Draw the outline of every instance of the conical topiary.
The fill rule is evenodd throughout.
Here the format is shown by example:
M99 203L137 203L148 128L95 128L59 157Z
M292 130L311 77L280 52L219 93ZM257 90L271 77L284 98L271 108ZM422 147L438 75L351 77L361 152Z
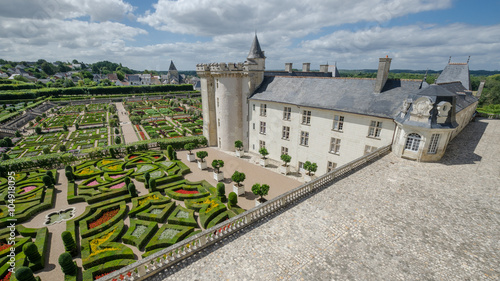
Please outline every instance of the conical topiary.
M21 267L15 271L15 278L19 281L37 281L34 276L32 270L28 267Z
M58 261L64 274L67 275L72 275L72 276L76 275L77 271L77 267L72 259L71 255L67 252L64 252L64 253L60 255Z
M67 170L66 169L65 173L67 180L71 182L72 181L74 180L73 173L71 171Z
M135 183L130 183L127 187L130 195L133 197L137 197L138 196L137 193L136 188L134 184Z
M152 193L153 192L156 190L156 181L153 177L153 179L150 179L149 182L149 189Z
M62 231L61 237L63 241L64 247L65 245L65 250L73 255L74 254L76 254L77 249L76 244L73 238L73 237L69 231L64 231L63 233Z
M40 263L41 261L41 257L37 247L33 242L29 242L23 246L23 252L31 263L36 264Z

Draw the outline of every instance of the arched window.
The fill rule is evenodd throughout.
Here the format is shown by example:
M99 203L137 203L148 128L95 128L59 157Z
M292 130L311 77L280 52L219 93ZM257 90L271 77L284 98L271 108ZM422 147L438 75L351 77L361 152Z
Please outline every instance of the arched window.
M419 146L421 138L422 137L418 134L414 133L410 134L409 134L406 141L405 148L407 150L414 151L418 151Z

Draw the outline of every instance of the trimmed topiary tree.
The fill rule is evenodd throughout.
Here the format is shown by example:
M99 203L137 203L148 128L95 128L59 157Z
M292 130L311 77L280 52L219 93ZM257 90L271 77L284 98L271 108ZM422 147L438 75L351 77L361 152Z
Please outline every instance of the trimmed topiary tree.
M151 176L149 172L147 172L144 174L145 184L146 189L149 189L149 181L151 178Z
M117 136L120 132L118 128L114 128L116 129L114 131L116 135L117 133Z
M263 148L260 148L259 153L262 155L263 159L266 159L266 156L270 154L269 153L268 151L265 147L261 147Z
M65 173L67 180L70 182L74 181L74 176L72 172L67 170L66 169Z
M45 175L42 177L43 183L44 183L46 187L52 187L53 185L53 180L49 175Z
M77 122L75 125L75 129L78 130L79 130L79 125Z
M65 231L63 232L62 232L61 236L65 249L65 251L70 253L72 255L76 255L77 251L77 247L72 235L71 234L69 231Z
M172 146L170 145L168 145L167 148L167 155L170 160L173 161L173 160L177 160L175 151L174 150Z
M32 270L28 267L23 267L25 266L21 267L15 271L15 278L19 281L37 281L37 280L34 276Z
M252 193L261 197L258 199L260 202L264 202L265 201L263 197L264 196L268 195L268 194L270 187L268 186L270 185L257 183L252 186Z
M52 183L54 184L56 183L55 178L52 172L53 171L48 170L47 172L46 170L46 175L47 175L52 179Z
M233 207L237 205L238 201L237 194L235 192L231 192L230 194L229 192L228 199L229 202L228 203L229 207Z
M29 242L23 246L23 252L31 263L35 264L39 264L41 261L41 257L37 247L33 242Z
M115 139L115 144L121 144L121 138L118 136L116 136Z
M35 130L36 134L40 135L41 133L42 135L42 128L40 127L36 127Z
M235 171L231 178L234 182L236 182L238 187L242 185L239 184L244 181L246 177L246 175L245 174L241 172Z
M227 199L225 193L225 184L221 182L219 182L216 187L217 187L217 195L219 199L221 202L225 202Z
M153 178L149 180L149 189L152 193L153 192L156 190L157 183L156 185L156 179Z
M2 160L9 160L10 158L10 156L8 154L4 153L2 155Z
M235 142L235 146L236 150L240 151L243 150L243 142L240 140L236 140Z
M191 151L196 148L196 145L193 143L188 143L184 145L184 149L190 152L189 153L191 156L192 152Z
M68 252L64 252L66 253L63 253L59 256L58 261L64 274L67 275L75 276L77 272L77 267L76 263L72 260L72 256Z
M65 152L67 150L65 145L64 144L60 144L62 145L59 145L59 151L61 152Z
M306 161L304 164L304 169L308 171L308 174L310 177L312 172L313 173L317 171L317 167L318 168L316 163L311 163L310 161Z
M46 148L43 148L42 152L44 153L42 154L46 154L44 155L49 154L50 154L50 149L48 147L44 147Z
M138 195L136 189L135 184L131 182L127 186L129 193L132 197L137 197Z
M291 156L287 154L283 154L281 155L281 159L284 163L284 165L285 167L289 165L288 164L291 160Z
M128 186L131 182L130 178L128 177L129 176L125 177L124 181L127 186L128 188Z
M219 172L220 174L220 168L224 167L224 161L222 160L214 159L211 164L214 169L218 175Z
M66 131L68 131L68 127L65 123L63 126L63 130Z
M199 162L204 162L204 157L205 159L208 155L208 152L206 151L198 151L196 154L198 158L200 158L201 161Z

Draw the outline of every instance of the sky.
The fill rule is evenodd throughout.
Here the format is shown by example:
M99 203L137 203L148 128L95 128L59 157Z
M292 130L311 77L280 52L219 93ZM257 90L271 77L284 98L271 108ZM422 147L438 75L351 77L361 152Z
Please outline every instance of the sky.
M377 69L379 57L392 57L391 69L442 70L451 56L451 62L466 62L470 55L470 70L500 70L500 0L358 0L354 1L338 0L43 0L0 0L0 58L15 61L34 61L40 59L51 61L78 61L88 63L106 60L122 64L136 70L167 70L172 59L179 70L194 70L197 63L226 62L243 62L247 57L255 32L266 55L266 70L283 70L286 62L292 62L295 68L301 68L303 62L311 62L311 69L319 69L320 64L337 64L338 69Z

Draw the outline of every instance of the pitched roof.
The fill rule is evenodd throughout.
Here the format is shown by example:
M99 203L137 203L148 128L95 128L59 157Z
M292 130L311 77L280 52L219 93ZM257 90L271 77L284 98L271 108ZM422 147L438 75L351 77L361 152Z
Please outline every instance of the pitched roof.
M460 81L467 90L471 89L470 79L469 68L467 63L449 63L442 72L436 80L436 84L440 84L445 83Z
M416 80L395 80L389 79L384 87L383 92L379 94L374 93L376 79L348 78L293 77L266 76L263 82L249 99L276 102L277 102L309 107L340 111L386 118L392 118L398 113L403 101L407 99L410 94L417 92L422 81Z
M255 35L250 51L247 58L249 59L264 58L265 58L263 51L262 51L258 40L257 35Z
M175 71L177 70L172 60L171 61L169 68L169 72L170 71L176 70Z

